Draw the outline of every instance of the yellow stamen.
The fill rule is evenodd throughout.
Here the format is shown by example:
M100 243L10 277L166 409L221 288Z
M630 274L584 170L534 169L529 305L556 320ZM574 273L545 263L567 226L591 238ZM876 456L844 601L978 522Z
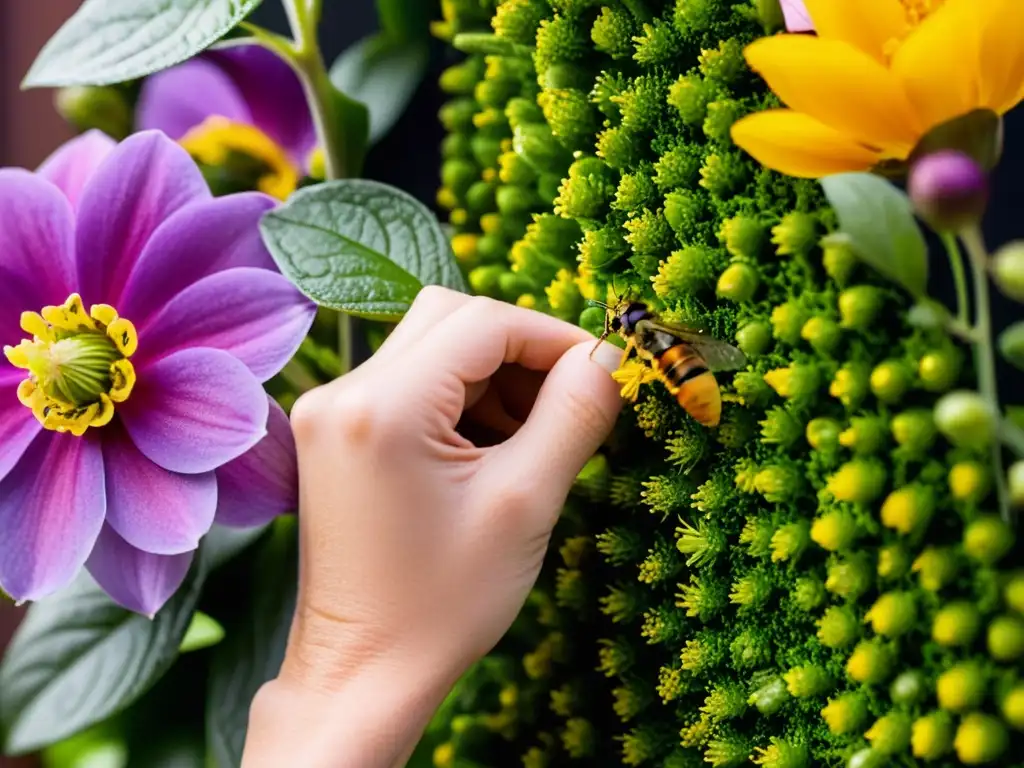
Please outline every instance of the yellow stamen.
M628 401L635 401L639 394L640 387L659 378L658 371L640 361L632 360L623 365L620 369L611 374L613 379L621 385L621 396Z
M283 149L267 135L254 126L233 122L219 116L213 116L191 130L180 140L180 144L199 162L212 167L224 166L229 162L232 152L260 161L268 170L257 180L259 191L284 201L296 190L302 174Z
M72 294L62 306L45 306L40 313L24 312L21 319L22 329L32 336L15 346L4 346L3 352L11 364L28 372L28 377L20 383L17 393L20 402L32 411L44 428L81 437L89 427L101 427L111 422L116 404L128 400L136 381L135 369L129 359L138 349L138 335L131 321L119 317L115 309L107 305L94 305L87 314L79 294Z

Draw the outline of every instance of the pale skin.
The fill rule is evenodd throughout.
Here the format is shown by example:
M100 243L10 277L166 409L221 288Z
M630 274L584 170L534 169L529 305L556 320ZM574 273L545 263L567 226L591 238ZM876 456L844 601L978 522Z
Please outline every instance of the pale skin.
M538 576L551 533L577 473L609 435L621 408L618 386L608 374L618 367L621 351L568 323L495 301L428 286L377 354L350 374L303 396L292 413L300 471L300 567L298 604L282 669L258 694L252 706L242 768L296 765L306 768L402 768L431 717L459 677L498 642L515 620Z

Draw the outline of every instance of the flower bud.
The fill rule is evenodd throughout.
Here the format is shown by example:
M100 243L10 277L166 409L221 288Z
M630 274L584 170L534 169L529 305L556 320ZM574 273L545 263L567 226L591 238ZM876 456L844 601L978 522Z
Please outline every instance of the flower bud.
M838 324L830 318L819 316L812 316L803 326L800 333L801 337L808 342L817 351L823 354L828 354L836 348L841 339L842 332Z
M903 635L914 626L917 616L916 605L911 593L894 591L881 595L866 614L865 618L871 625L875 633L886 637L893 638Z
M1008 607L1019 614L1024 615L1024 571L1019 571L1010 576L1004 589L1004 598Z
M795 605L800 609L808 613L818 607L825 598L825 588L818 580L810 577L800 578L796 583L791 593L791 597Z
M912 567L913 571L919 574L919 582L922 588L931 592L937 592L953 580L958 570L958 565L955 553L951 550L929 547L922 552L914 562Z
M801 363L797 363L787 367L775 369L764 374L763 379L779 396L788 399L803 399L813 395L820 382L819 370L813 365Z
M808 213L798 212L791 212L782 217L781 222L772 228L772 237L771 242L777 246L777 255L802 254L808 253L817 243L817 223L814 217Z
M837 371L829 387L829 394L838 399L847 408L856 408L866 396L869 390L869 380L870 372L864 364L859 362L849 362Z
M909 716L903 712L893 711L875 721L871 728L864 734L874 750L882 754L894 755L904 751L910 745L911 731L911 721Z
M820 417L814 419L807 424L805 435L808 442L814 450L825 451L833 450L838 446L841 427L838 422L829 418Z
M868 747L860 750L853 754L847 762L847 768L881 768L886 764L887 758L883 755L873 749Z
M977 608L973 604L966 601L957 601L946 605L937 612L934 618L932 630L932 637L938 643L946 647L966 647L972 643L980 627L980 615Z
M867 590L873 583L873 570L865 554L861 553L844 559L837 559L830 563L827 569L826 589L835 594L847 600L855 600Z
M765 352L771 343L771 330L766 323L757 321L744 324L737 332L736 337L737 346L749 358L757 357Z
M827 490L839 501L858 503L868 503L878 498L882 491L886 480L886 471L881 462L873 459L859 458L843 464L836 473L830 476L827 481Z
M730 265L723 271L717 280L716 293L719 297L728 299L737 302L746 302L753 298L759 284L758 272L749 264L738 262Z
M796 301L792 300L776 306L771 313L771 321L775 337L788 344L795 345L799 342L802 327L807 318L807 312Z
M944 150L921 158L911 168L908 181L908 192L918 214L936 230L942 232L956 232L979 222L983 215L988 201L988 185L985 173L975 161L965 154L951 150Z
M908 571L911 566L910 556L905 548L899 544L890 544L880 549L877 568L878 575L884 579L894 580L900 578Z
M852 514L842 510L833 510L818 517L811 526L810 536L813 541L827 551L834 552L848 549L856 539L859 533L859 526Z
M952 719L947 713L936 711L919 718L913 723L911 737L911 748L914 756L928 761L937 760L950 752L953 747L953 724Z
M960 461L951 467L948 477L948 483L951 493L956 500L964 502L977 503L984 499L991 487L990 471L982 464L976 461Z
M1024 731L1024 682L1016 684L1003 699L1001 703L1001 711L1005 720L1012 727L1020 731Z
M790 697L785 683L782 678L775 678L754 692L748 699L748 703L754 705L763 715L771 715L778 711Z
M957 383L962 370L962 356L956 348L950 347L945 349L931 351L923 355L918 362L918 372L923 388L928 391L937 393L946 392Z
M937 434L931 409L918 408L901 412L893 417L890 424L891 433L897 444L901 446L904 453L916 456L923 454L931 447Z
M988 629L987 638L987 643L990 656L1000 662L1013 662L1024 656L1024 619L1009 615L1002 615L993 620Z
M846 665L847 674L857 682L874 685L883 682L891 672L893 664L893 657L891 649L876 639L859 643L848 659Z
M950 443L958 447L981 449L987 447L993 438L995 429L995 418L989 405L978 393L964 390L957 390L942 397L935 406L934 415L936 425Z
M1020 508L1024 507L1024 460L1019 460L1010 466L1007 472L1007 476L1009 495L1011 504L1016 508Z
M961 763L969 765L978 765L992 762L1002 756L1008 747L1009 737L1003 724L997 718L981 713L972 713L963 718L955 736L954 745L957 756Z
M1005 295L1017 301L1024 301L1024 241L1014 241L1003 246L996 252L992 259L991 270L995 283Z
M803 698L821 695L832 688L832 681L829 675L823 668L813 665L805 665L790 669L784 676L788 692L796 698Z
M507 272L507 267L501 265L496 264L478 267L472 270L468 276L468 281L474 292L479 295L490 296L496 296L499 290L499 283L501 275Z
M856 692L849 692L829 701L826 707L821 710L821 714L832 734L837 735L843 735L852 733L860 729L865 721L868 713L867 706L867 701L863 694Z
M925 677L919 670L909 670L900 674L893 682L890 687L890 697L894 704L910 706L921 700L928 691Z
M1013 532L1010 528L1002 519L995 515L983 515L968 525L963 534L963 547L967 555L985 565L993 565L1009 552L1014 542Z
M883 502L880 512L881 521L885 526L905 535L911 535L919 531L928 523L934 510L934 494L928 487L915 484L910 484L894 491Z
M858 260L850 245L848 237L833 234L822 238L819 244L822 249L822 261L825 272L841 287L845 287L857 264Z
M944 672L938 679L936 685L936 694L939 706L948 711L955 712L962 712L976 708L984 698L986 690L986 681L984 672L976 662L962 662Z
M850 426L839 435L839 441L842 446L851 450L858 455L871 455L883 447L886 441L887 425L883 419L876 417L853 417Z
M116 140L124 139L131 131L133 119L132 111L121 89L107 86L73 86L60 89L55 96L55 105L59 114L81 133L96 128Z
M880 289L874 286L860 285L845 290L839 295L838 306L840 314L840 325L844 328L858 330L867 330L872 326L882 305L882 294Z
M850 645L860 636L861 630L860 624L850 608L838 606L830 606L817 622L818 629L817 636L824 646L831 648L841 648Z
M880 401L891 405L897 403L911 386L913 375L901 361L888 360L875 367L870 376L870 386L873 393Z

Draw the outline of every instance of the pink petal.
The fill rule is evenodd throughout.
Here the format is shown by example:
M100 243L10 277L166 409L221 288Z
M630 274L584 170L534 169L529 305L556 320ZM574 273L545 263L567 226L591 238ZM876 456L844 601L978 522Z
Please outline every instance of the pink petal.
M56 186L38 175L19 169L0 169L0 346L17 344L25 335L20 328L20 315L26 311L39 311L44 305L61 305L76 288L74 214L66 197Z
M22 371L17 370L7 365L5 360L0 360L0 481L10 472L42 428L38 421L29 409L22 405L17 396L17 387L26 374Z
M169 471L190 474L200 474L212 471L243 454L265 436L269 409L266 396L259 382L241 361L222 350L195 348L178 352L140 370L136 387L129 400L118 407L122 420L135 445L147 458Z
M262 269L240 268L220 272L192 285L169 302L139 333L146 341L139 358L148 361L154 353L162 357L188 347L205 347L225 350L246 364L259 381L265 381L278 373L295 353L311 326L316 312L316 306L307 299L282 275Z
M161 130L177 142L191 129L201 124L209 117L218 115L235 122L250 124L252 120L249 110L237 88L228 76L212 62L197 58L148 77L141 90L136 111L136 121L138 130Z
M154 555L131 546L108 525L104 525L87 565L90 574L115 602L130 610L152 618L177 590L185 579L193 558L192 552L169 556Z
M261 193L240 193L196 203L178 211L156 233L145 249L125 288L118 312L140 327L168 301L190 285L220 271L237 267L252 267L278 271L260 238L259 219L275 205L275 200Z
M781 4L786 25L787 31L792 33L813 32L815 29L813 22L805 6L804 0L781 0ZM844 2L849 0L834 0L838 2ZM851 0L855 2L858 0Z
M140 255L158 227L175 212L189 203L211 198L211 193L199 170L186 151L161 132L149 131L132 135L118 145L96 171L82 192L78 211L77 253L80 292L86 304L107 303L117 307L123 288Z
M67 142L48 157L38 169L37 173L52 182L65 193L73 207L77 207L83 189L96 170L116 146L116 142L101 131L93 129Z
M232 527L254 527L262 525L282 514L295 511L298 504L298 474L295 444L288 417L275 401L270 400L270 413L267 436L252 449L240 457L217 470L219 498L216 516L216 523Z
M103 523L106 503L102 452L98 440L45 430L40 432L16 466L0 483L0 587L18 601L36 600L52 593L66 585L77 575L93 548Z
M107 523L132 546L156 555L173 555L194 550L212 525L217 505L217 483L214 473L183 475L170 472L158 466L140 453L120 424L112 424L103 431L103 450L106 473L107 507Z

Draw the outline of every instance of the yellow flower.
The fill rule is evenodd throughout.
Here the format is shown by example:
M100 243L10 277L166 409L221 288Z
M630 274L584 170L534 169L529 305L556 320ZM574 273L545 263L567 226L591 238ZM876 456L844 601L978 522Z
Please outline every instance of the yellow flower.
M867 170L884 161L903 161L930 129L982 108L1003 115L1024 99L1024 17L1016 0L805 0L818 35L783 34L756 41L745 50L746 59L788 108L755 113L740 120L732 127L733 141L764 165L793 176L815 178L842 172Z
M640 387L659 378L658 373L651 367L640 361L631 360L612 374L612 378L621 385L621 396L628 401L635 401L639 394Z

